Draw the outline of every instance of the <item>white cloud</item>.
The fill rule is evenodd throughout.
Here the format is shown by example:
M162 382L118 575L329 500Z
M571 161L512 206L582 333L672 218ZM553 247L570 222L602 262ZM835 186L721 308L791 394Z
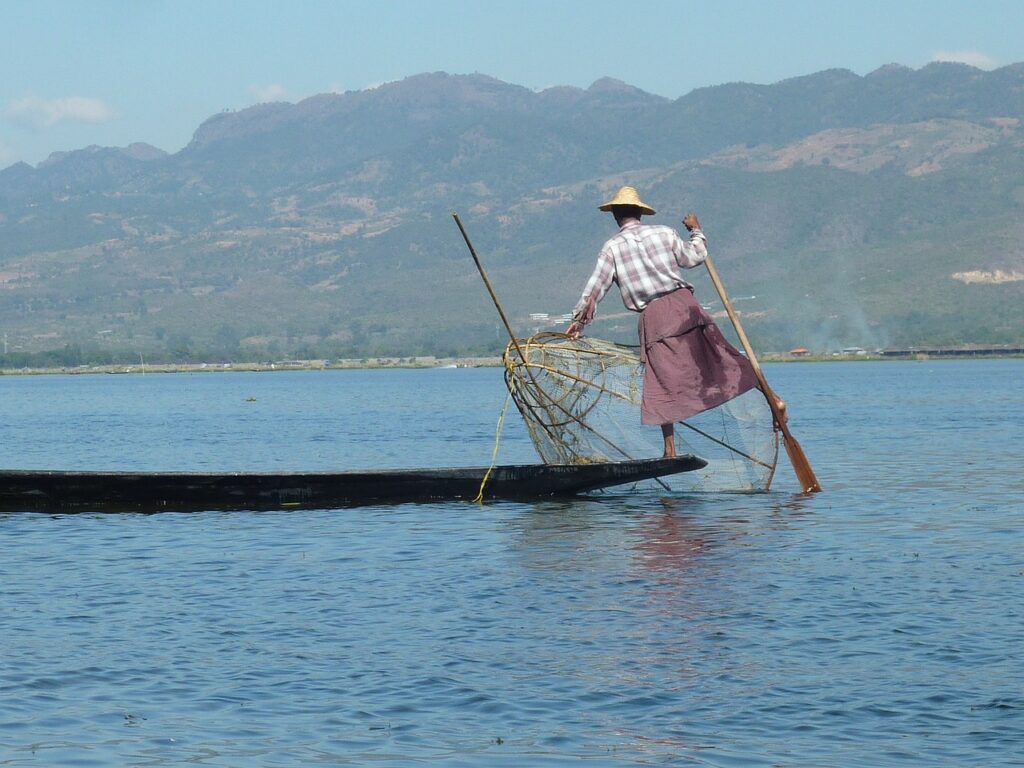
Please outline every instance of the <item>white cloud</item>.
M249 87L249 93L261 103L284 101L287 94L286 90L281 84L271 84L263 86L258 86L254 85Z
M998 64L995 59L984 53L977 51L963 50L957 51L935 51L932 55L931 61L936 62L952 62L965 64L985 70L990 70L996 68Z
M41 99L34 96L29 96L9 102L5 112L6 117L13 122L31 128L49 128L61 123L70 122L101 123L113 119L115 113L105 102L99 99L77 96L49 99Z

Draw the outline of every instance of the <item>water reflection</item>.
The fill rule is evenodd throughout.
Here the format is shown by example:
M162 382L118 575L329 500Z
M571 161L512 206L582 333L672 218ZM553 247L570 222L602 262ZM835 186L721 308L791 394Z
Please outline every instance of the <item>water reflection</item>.
M596 572L613 567L628 549L628 531L631 515L616 502L582 500L546 501L524 505L528 513L510 518L508 523L514 535L511 544L512 550L525 569L532 570L562 572Z
M685 574L697 565L696 560L704 551L705 541L702 529L694 519L683 512L687 505L683 501L666 497L659 500L660 511L646 516L640 521L635 548L638 562L643 569L650 570L679 583Z
M772 518L778 518L799 517L814 514L815 502L821 503L818 498L810 494L798 493L790 495L780 495L779 499L773 501L770 508Z

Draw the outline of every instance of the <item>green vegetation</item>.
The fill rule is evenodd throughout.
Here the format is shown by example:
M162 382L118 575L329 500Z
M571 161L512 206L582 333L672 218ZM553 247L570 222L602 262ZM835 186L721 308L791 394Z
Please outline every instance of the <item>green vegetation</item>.
M700 213L720 270L758 350L781 353L800 345L823 355L843 347L1020 343L1024 334L1024 128L1024 64L986 73L959 65L930 65L919 71L890 67L863 78L836 70L769 86L732 85L700 90L672 103L611 81L539 94L481 76L424 75L364 93L320 96L306 102L216 116L200 127L190 147L172 156L95 148L65 154L33 169L20 164L0 172L0 317L5 367L60 365L331 359L429 355L459 357L500 354L506 338L449 213L459 210L514 326L525 336L538 328L530 313L563 314L571 309L613 224L595 205L622 183L634 183L661 212L653 221L675 225L687 209ZM601 305L594 333L632 342L636 327L612 292ZM701 269L692 271L699 299L720 310Z

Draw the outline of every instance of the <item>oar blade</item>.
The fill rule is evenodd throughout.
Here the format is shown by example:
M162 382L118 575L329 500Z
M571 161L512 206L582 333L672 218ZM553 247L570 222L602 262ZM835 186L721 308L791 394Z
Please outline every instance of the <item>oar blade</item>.
M789 458L804 493L814 493L822 490L813 470L798 441L788 434L784 437L784 444Z

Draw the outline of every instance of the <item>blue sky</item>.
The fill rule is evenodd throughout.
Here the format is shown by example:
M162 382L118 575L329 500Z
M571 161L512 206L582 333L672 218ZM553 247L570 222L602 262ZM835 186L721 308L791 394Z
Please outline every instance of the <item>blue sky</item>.
M297 101L317 93L362 89L423 72L482 73L535 90L554 85L586 86L609 75L656 94L674 99L700 87L735 81L766 83L840 66L862 75L891 61L917 68L937 59L965 61L988 69L1024 60L1024 3L1020 0L815 0L747 0L611 2L404 0L394 2L187 0L0 0L0 168L20 160L36 164L51 153L95 144L120 147L139 140L172 152L182 149L200 123L214 113L269 100Z

